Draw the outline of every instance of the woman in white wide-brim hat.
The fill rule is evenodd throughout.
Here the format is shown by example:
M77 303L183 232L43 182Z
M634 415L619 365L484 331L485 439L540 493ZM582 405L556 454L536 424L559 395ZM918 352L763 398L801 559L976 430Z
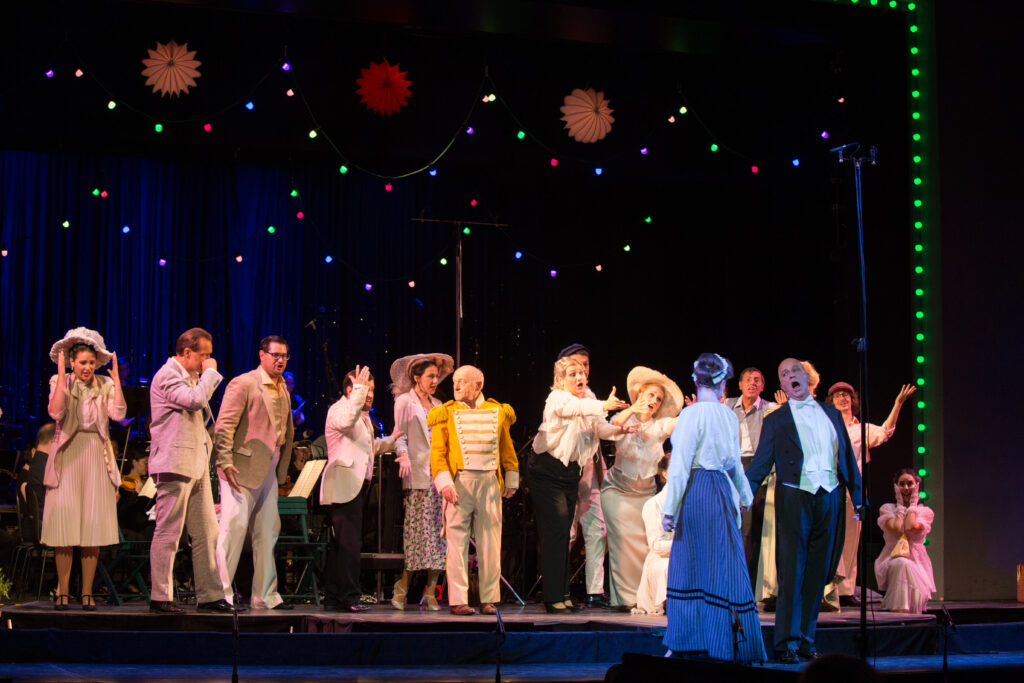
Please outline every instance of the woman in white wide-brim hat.
M627 388L631 405L612 418L612 424L625 427L635 426L635 430L620 437L616 446L615 464L606 472L601 489L601 503L605 519L609 556L611 605L626 610L636 605L636 592L642 576L644 561L649 549L643 518L643 505L657 493L657 466L664 456L663 444L671 434L684 401L683 395L676 383L662 373L643 366L632 368L627 378Z
M82 608L95 611L96 605L92 591L100 546L119 543L116 510L116 492L121 480L108 433L108 419L122 420L127 410L118 375L116 354L108 351L100 333L81 326L71 330L51 348L50 357L57 364L58 373L50 379L49 415L56 421L56 433L43 480L47 488L44 506L41 542L54 548L58 580L55 609L66 610L69 605L69 585L73 547L81 546L82 584ZM112 361L109 377L96 375L94 371ZM72 372L69 376L65 370L69 364Z
M404 569L394 588L392 606L400 610L405 609L408 587L412 571L427 570L427 582L422 603L428 610L437 611L436 586L440 573L445 569L446 543L441 536L443 525L442 498L435 488L430 473L431 430L426 421L428 411L442 403L433 396L438 386L454 369L454 360L447 354L413 354L398 359L391 365L392 392L395 397L394 415L396 427L403 434L396 442L397 460L403 480L405 513L403 527Z

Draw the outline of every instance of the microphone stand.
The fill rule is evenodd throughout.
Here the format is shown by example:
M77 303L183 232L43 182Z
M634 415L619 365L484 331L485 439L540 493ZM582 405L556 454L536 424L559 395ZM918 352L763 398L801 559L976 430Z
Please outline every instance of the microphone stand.
M232 683L238 683L239 679L238 672L238 651L239 629L239 621L237 603L237 594L233 583L232 586L233 595L232 598L232 648L233 660Z
M956 625L951 615L945 605L943 604L941 609L942 613L937 620L942 629L943 647L943 659L942 666L943 680L949 681L948 656L948 643L950 630L956 634Z
M829 152L838 153L838 163L852 162L854 170L860 285L860 336L854 340L859 356L861 451L860 455L862 484L861 517L862 526L858 562L861 581L859 640L859 656L866 661L868 654L867 621L867 583L865 579L868 570L867 549L870 542L870 526L864 519L868 506L870 487L870 467L866 456L867 448L868 381L866 267L865 261L861 170L865 162L872 166L876 165L877 148L870 145L867 156L855 156L860 149L859 143L854 142L834 148ZM845 509L838 513L845 515Z
M743 629L737 612L735 609L731 609L732 622L733 646L733 656L732 660L734 665L740 665L739 652L739 638L743 633Z
M495 683L501 683L501 675L500 671L501 657L501 648L506 639L506 634L504 625L500 613L500 607L496 607L496 664Z

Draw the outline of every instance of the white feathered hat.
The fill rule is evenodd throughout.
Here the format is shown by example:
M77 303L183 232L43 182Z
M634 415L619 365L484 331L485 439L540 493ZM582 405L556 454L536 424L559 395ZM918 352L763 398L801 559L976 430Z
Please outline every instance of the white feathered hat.
M97 367L101 367L110 362L113 354L106 349L104 338L97 331L84 327L78 327L67 331L64 337L52 345L49 356L56 365L59 359L59 355L62 350L65 354L65 364L70 367L72 360L67 353L70 348L77 344L85 344L89 346L95 351Z

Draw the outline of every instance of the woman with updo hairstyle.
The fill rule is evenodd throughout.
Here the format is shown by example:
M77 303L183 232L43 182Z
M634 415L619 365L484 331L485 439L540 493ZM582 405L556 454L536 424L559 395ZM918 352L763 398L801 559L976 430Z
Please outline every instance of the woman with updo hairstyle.
M697 389L697 401L681 411L671 438L672 449L662 519L664 530L674 532L669 563L666 608L668 624L663 643L672 652L683 652L723 660L762 661L766 658L757 611L746 566L740 526L740 506L750 506L752 494L741 464L738 419L732 409L720 402L727 379L733 375L731 362L717 354L704 353L693 363L693 376ZM737 652L733 652L734 619L745 635L739 639Z
M403 534L404 568L394 586L391 604L396 609L404 611L412 572L423 570L427 571L427 581L422 600L418 602L431 611L440 610L435 594L438 577L445 568L446 540L440 536L443 528L442 498L434 487L430 472L431 430L427 423L427 413L442 402L434 396L439 383L453 372L454 361L448 354L417 354L397 359L391 366L392 392L395 398L394 413L396 428L403 433L396 441L397 462L404 489L404 515Z
M583 463L593 457L599 446L600 439L609 439L629 430L608 423L605 418L609 412L628 407L627 403L616 398L614 386L605 401L587 398L587 374L580 361L566 356L555 362L553 384L545 405L542 423L532 445L536 455L531 461L530 472L531 483L530 492L534 507L539 538L543 601L548 613L561 613L583 609L571 601L569 590L569 536L575 510Z
M81 603L84 610L96 610L96 604L92 592L100 547L119 543L116 509L116 492L121 480L108 431L108 421L124 419L126 406L119 380L116 354L107 351L103 337L93 330L82 327L71 330L51 348L50 357L57 365L57 374L50 378L48 413L56 421L56 431L44 477L46 489L41 538L43 544L54 547L58 581L55 610L69 609L69 584L74 546L81 547L82 587ZM110 377L96 375L95 370L111 361ZM69 363L73 372L69 375L65 369Z
M882 530L885 544L874 566L879 589L885 593L880 609L894 612L923 613L927 606L927 602L935 588L932 565L924 543L934 521L934 512L920 502L920 488L921 478L915 470L907 468L898 471L893 479L894 485L895 502L882 505L877 523Z

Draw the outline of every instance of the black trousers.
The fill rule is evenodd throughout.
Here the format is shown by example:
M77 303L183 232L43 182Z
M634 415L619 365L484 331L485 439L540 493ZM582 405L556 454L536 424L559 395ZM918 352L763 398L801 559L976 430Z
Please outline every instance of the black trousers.
M569 596L570 560L569 551L569 539L577 500L581 469L577 463L571 463L567 468L551 454L536 454L531 463L530 476L530 487L539 539L543 602L560 602Z
M346 503L332 503L328 509L335 535L336 546L328 552L325 575L325 601L349 605L359 604L361 594L360 581L363 505L364 492L362 490L354 499Z
M820 488L815 495L799 489L779 484L776 488L776 561L778 576L778 589L774 643L776 650L797 649L810 649L814 645L817 621L825 585L831 578L829 571L832 560L840 508L840 487L829 493Z

